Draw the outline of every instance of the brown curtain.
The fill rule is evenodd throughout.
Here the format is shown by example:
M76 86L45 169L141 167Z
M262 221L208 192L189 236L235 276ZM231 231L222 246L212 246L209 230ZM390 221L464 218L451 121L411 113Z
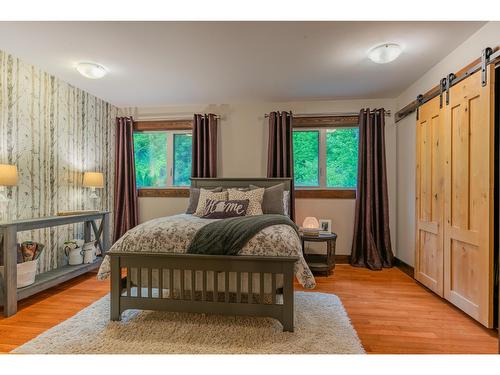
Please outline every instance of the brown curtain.
M292 119L293 117L291 112L271 112L269 115L269 129L267 177L290 177L292 180L290 195L291 195L290 214L291 219L295 221L295 205L293 161L293 134Z
M385 149L385 118L384 109L372 111L365 109L359 113L359 153L358 176L354 232L351 255L351 262L352 266L366 267L373 270L379 270L385 267L392 267L393 263L390 234Z
M192 177L203 177L210 178L217 177L217 120L216 115L212 114L195 114L193 119L192 144Z
M130 117L117 117L116 122L115 184L113 243L117 240L130 229L138 224L138 203L135 173L134 158L133 135L133 119Z

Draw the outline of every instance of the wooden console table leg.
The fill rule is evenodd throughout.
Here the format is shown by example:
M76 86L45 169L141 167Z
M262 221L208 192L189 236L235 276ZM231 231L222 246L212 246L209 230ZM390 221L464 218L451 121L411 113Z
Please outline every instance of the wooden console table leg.
M85 243L90 242L91 240L91 221L84 221L84 239Z
M3 228L3 247L4 281L4 288L3 292L4 298L4 316L8 317L15 314L17 311L17 228L14 224Z
M110 244L110 227L109 229L110 222L109 217L109 213L105 213L102 220L102 224L101 224L103 229L102 232L102 236L103 252L105 252L109 250Z

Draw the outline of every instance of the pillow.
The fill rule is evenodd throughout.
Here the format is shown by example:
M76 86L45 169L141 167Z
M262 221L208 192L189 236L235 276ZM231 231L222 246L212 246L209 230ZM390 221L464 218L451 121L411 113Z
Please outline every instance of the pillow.
M249 205L249 200L214 200L208 199L206 202L205 210L204 214L201 218L218 219L222 219L241 216L245 216Z
M284 195L284 184L280 183L282 184L275 185L265 189L262 206L262 210L264 214L279 214L284 215L283 197ZM254 185L250 185L250 189L256 189L260 187Z
M246 192L244 191L240 191L236 189L228 189L228 200L244 200L249 199L249 205L247 209L246 216L263 215L262 206L263 197L265 190L264 188L260 188L252 190Z
M205 208L207 200L227 200L228 198L228 193L227 191L221 192L212 192L208 190L201 188L200 191L198 203L196 210L193 215L200 217L205 213Z
M290 191L284 191L283 198L284 215L290 217Z
M198 205L199 198L200 192L200 188L190 188L189 204L187 210L186 209L186 214L194 214ZM222 187L217 187L213 189L209 189L209 191L216 192L220 192L222 191Z

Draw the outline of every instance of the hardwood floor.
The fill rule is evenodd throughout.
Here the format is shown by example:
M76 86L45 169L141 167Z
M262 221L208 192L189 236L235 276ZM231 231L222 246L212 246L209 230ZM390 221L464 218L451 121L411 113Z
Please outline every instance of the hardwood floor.
M92 272L40 293L21 301L18 306L18 313L8 318L0 314L0 353L8 352L37 336L52 327L60 323L74 315L84 308L105 295L109 292L109 283L96 280L96 273Z
M317 277L317 292L334 293L340 297L367 352L372 353L497 353L497 344L496 331L484 328L460 311L427 290L396 268L376 272L338 264L334 275L327 277ZM93 272L22 301L18 313L10 318L0 317L0 353L10 351L70 317L85 307L109 292L109 283L97 281Z
M450 304L420 285L413 279L396 268L373 271L352 267L348 265L337 265L334 276L326 277L316 277L317 285L316 292L335 293L342 301L360 338L363 345L368 353L422 353L433 354L456 353L497 353L498 348L497 331L487 329Z

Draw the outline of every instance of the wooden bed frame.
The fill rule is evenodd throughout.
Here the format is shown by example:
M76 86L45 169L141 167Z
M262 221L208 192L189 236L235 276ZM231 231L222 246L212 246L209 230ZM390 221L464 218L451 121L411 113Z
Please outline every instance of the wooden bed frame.
M107 253L111 258L111 320L120 320L122 312L129 309L161 310L176 312L189 312L270 317L277 319L282 323L284 331L293 332L294 326L294 265L299 257L253 256L234 256L158 253L144 253ZM220 186L224 188L235 187L246 187L250 184L267 187L281 183L285 184L285 191L290 191L291 179L287 178L228 178L216 179L192 178L192 187L209 188ZM269 275L271 280L271 293L265 294L264 279L269 280ZM245 288L250 292L242 293L242 274L246 274L247 284ZM230 292L230 277L236 280L236 291ZM277 288L277 277L282 276L283 286L282 290ZM254 290L253 280L258 274L259 290ZM207 286L207 276L211 272L213 285ZM220 273L224 273L224 283L220 286L218 281ZM174 275L179 276L179 285L175 287ZM190 285L185 285L185 275L189 275ZM135 272L137 279L135 285L131 276ZM168 292L172 284L175 293ZM201 292L195 287L202 284ZM277 298L277 294L282 294L282 299ZM157 279L156 284L153 280L154 274Z

